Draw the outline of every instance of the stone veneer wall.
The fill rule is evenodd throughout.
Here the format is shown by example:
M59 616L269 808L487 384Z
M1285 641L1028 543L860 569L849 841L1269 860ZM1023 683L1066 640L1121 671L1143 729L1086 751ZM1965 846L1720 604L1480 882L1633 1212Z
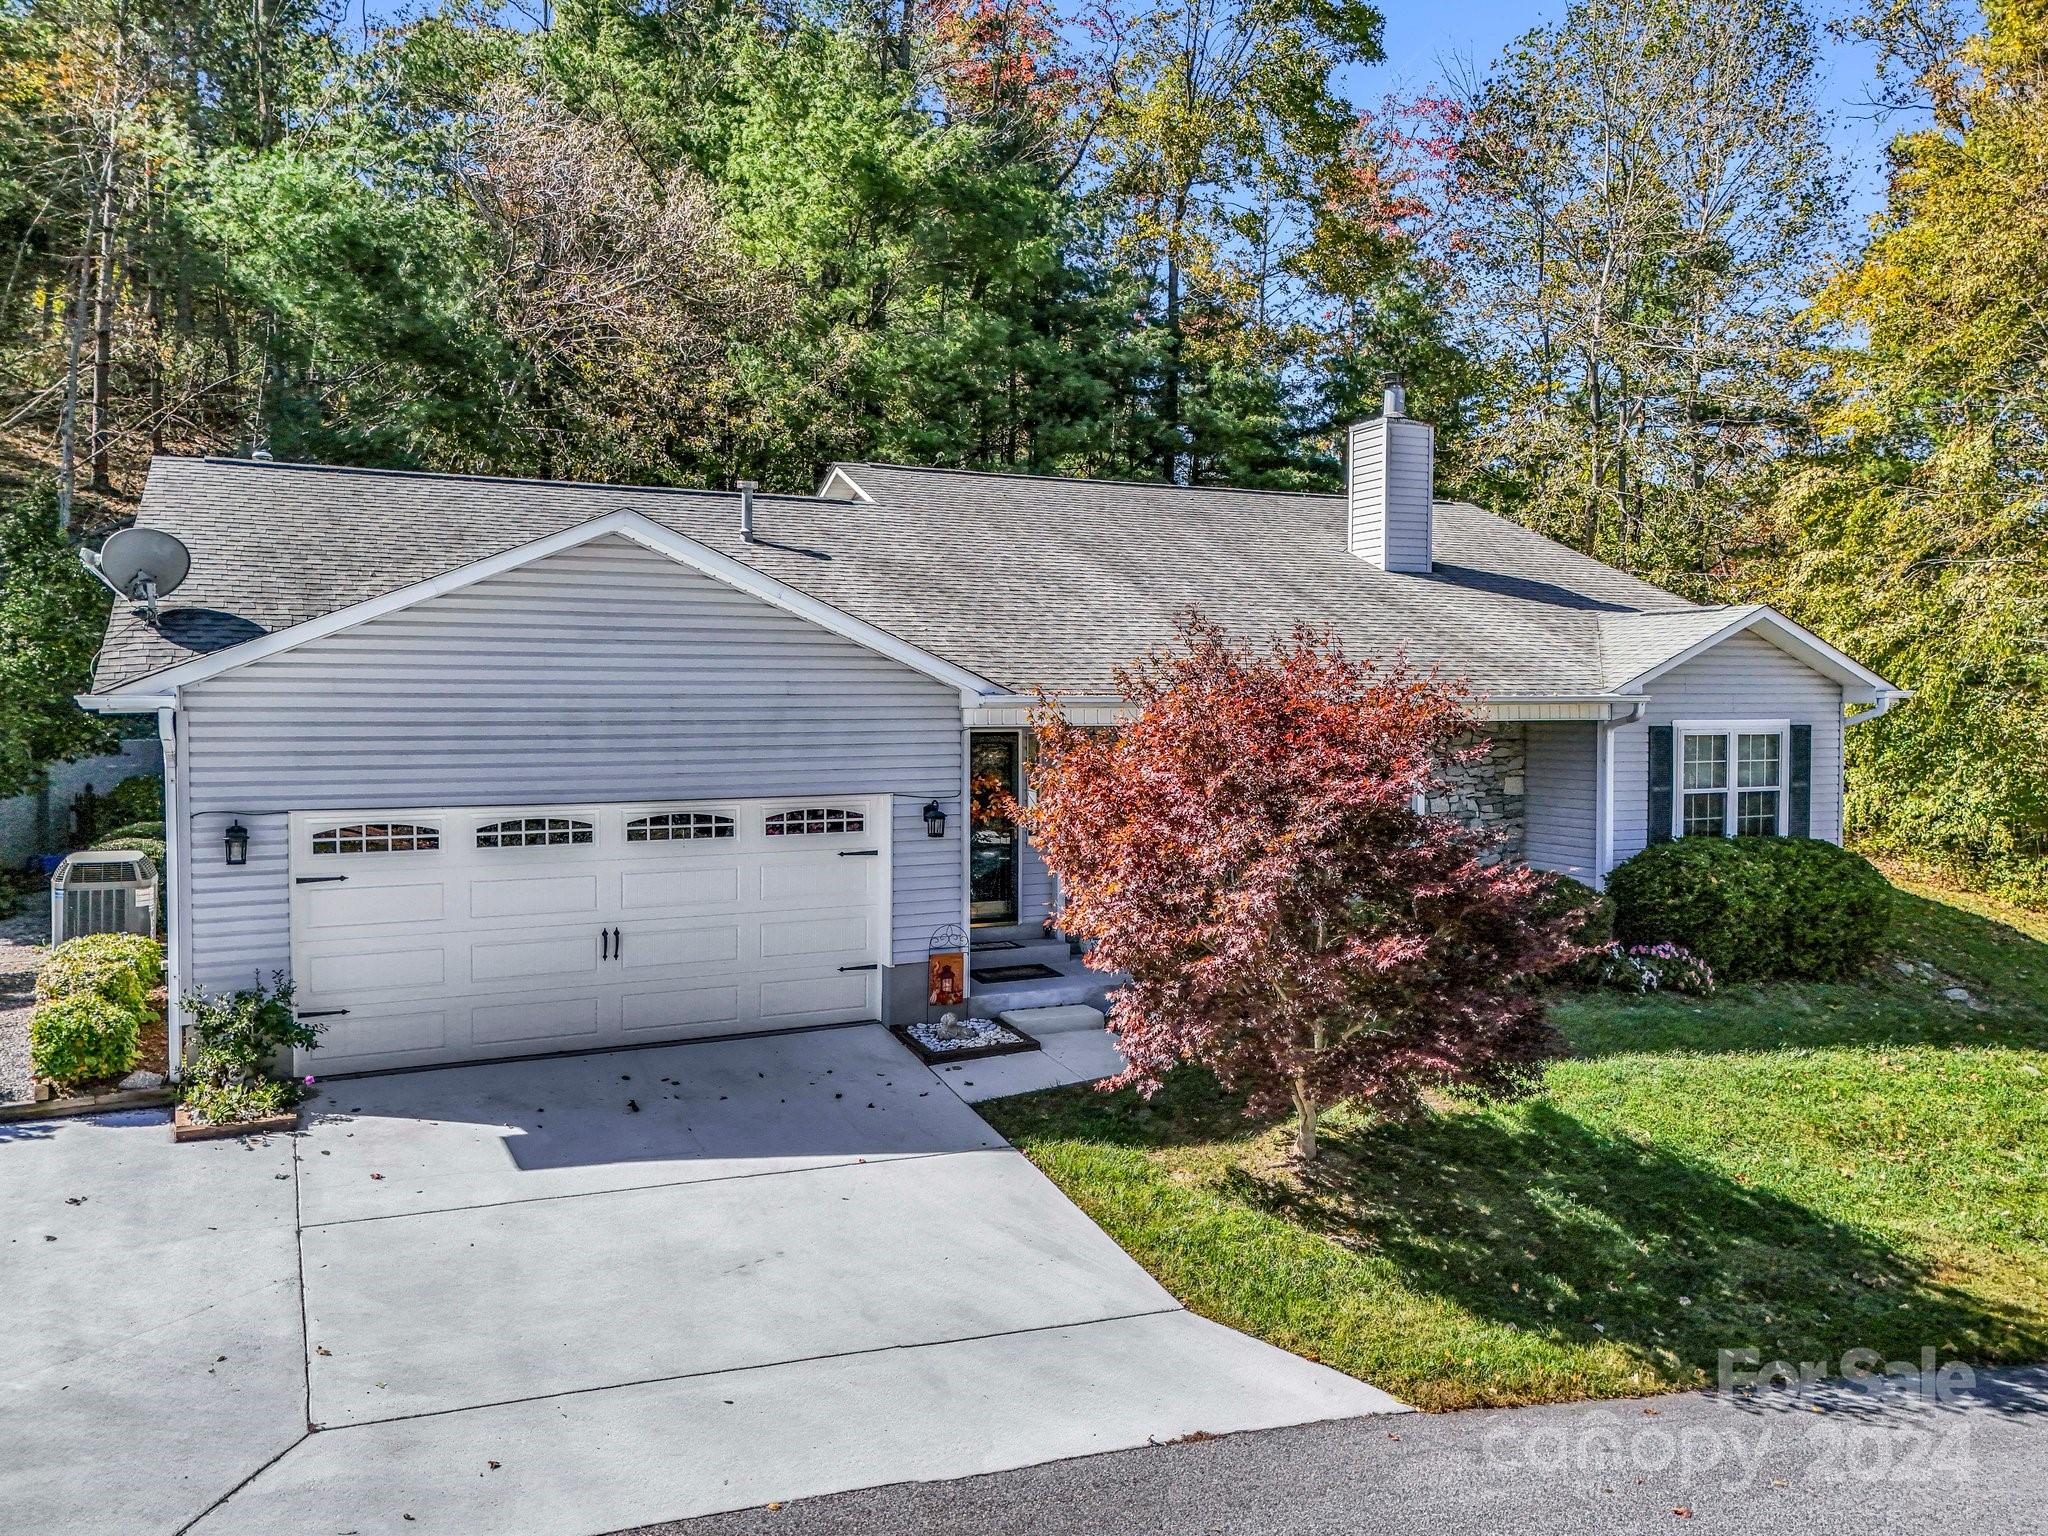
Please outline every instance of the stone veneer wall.
M1447 791L1431 798L1426 809L1435 814L1452 814L1465 823L1506 834L1501 856L1519 859L1524 852L1526 831L1525 792L1525 740L1523 726L1502 724L1490 733L1490 748L1483 758L1450 767L1445 774Z

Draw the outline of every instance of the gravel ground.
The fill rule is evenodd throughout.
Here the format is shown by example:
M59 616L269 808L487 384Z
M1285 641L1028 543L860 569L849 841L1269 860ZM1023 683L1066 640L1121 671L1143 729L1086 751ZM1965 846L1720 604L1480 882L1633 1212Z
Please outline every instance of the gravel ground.
M43 953L48 935L48 911L42 904L30 902L29 909L0 921L0 1102L26 1100L31 1096L28 1033L34 970Z

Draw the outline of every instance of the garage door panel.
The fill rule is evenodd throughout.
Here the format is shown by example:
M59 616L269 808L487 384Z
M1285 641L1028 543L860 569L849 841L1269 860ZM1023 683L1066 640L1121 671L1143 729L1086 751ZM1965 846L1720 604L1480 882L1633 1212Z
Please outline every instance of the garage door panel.
M621 929L621 964L629 975L676 966L729 968L741 960L743 939L740 923L730 921L710 923L640 924Z
M627 914L650 910L731 907L737 904L741 885L741 871L737 862L706 862L702 864L658 870L646 869L626 871L621 878L621 910Z
M529 1044L559 1041L565 1048L598 1035L600 999L594 994L479 1006L471 1012L471 1038L479 1045Z
M765 961L785 961L802 957L822 957L865 954L873 945L873 927L867 914L855 913L797 919L768 919L761 922L759 954Z
M872 972L854 972L840 975L764 980L759 985L759 1016L763 1022L795 1023L820 1021L828 1017L854 1016L868 1009Z
M313 1059L320 1068L345 1071L351 1063L374 1057L381 1063L386 1058L427 1059L444 1052L449 1045L458 1043L451 1037L449 1009L402 1009L382 1012L352 1009L348 1016L331 1020Z
M740 986L735 984L709 987L668 987L627 990L622 999L622 1028L629 1033L677 1029L714 1030L721 1027L736 1027L742 1022Z
M758 892L764 908L809 907L871 901L879 882L879 857L862 856L842 858L832 853L822 857L773 860L759 866Z
M447 980L447 955L444 947L402 949L378 945L351 952L317 953L309 958L300 984L320 995L339 994L361 995L396 990L436 990Z
M344 881L296 886L294 894L306 930L313 932L342 929L440 923L446 909L446 887L440 880L413 883L381 882L373 884L351 884Z
M469 885L468 914L477 918L523 917L587 915L594 918L598 911L598 876L594 873L563 875L478 876Z
M500 939L477 940L471 946L470 980L480 983L547 978L595 977L599 967L600 940L595 926L570 933L527 933Z

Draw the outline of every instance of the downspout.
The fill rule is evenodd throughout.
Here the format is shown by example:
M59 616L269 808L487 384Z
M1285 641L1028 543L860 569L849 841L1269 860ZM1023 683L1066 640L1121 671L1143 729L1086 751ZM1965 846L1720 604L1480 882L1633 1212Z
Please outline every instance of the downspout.
M162 873L164 885L160 906L166 959L168 1075L173 1082L182 1078L186 957L182 929L189 906L189 881L183 879L189 830L183 813L182 770L178 750L176 701L157 710L158 732L162 749L165 809L164 821L166 868Z
M1613 732L1621 726L1633 723L1641 718L1647 701L1637 700L1629 703L1627 715L1616 718L1611 714L1596 725L1596 838L1594 878L1589 882L1595 890L1604 890L1607 875L1614 862Z

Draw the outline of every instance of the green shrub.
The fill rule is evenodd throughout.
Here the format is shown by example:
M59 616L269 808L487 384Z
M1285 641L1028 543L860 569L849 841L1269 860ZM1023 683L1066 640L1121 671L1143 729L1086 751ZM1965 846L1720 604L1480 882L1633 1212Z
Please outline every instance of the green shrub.
M98 799L97 818L100 825L119 827L141 822L161 822L165 814L162 780L158 774L135 775L119 782Z
M125 1075L139 1060L140 1014L93 991L78 991L43 1002L32 1013L29 1026L32 1073L67 1084Z
M1614 904L1607 895L1572 877L1557 874L1550 890L1539 903L1539 910L1545 917L1568 912L1578 914L1570 933L1571 942L1590 948L1602 947L1614 937Z
M165 836L165 823L160 820L146 820L112 828L98 837L94 846L99 847L114 846L117 839L128 838L143 838L162 842Z
M139 934L89 934L65 941L50 952L36 969L35 993L39 1001L48 1001L91 992L141 1017L146 1011L148 994L164 980L164 953L162 943Z
M1874 956L1891 917L1891 887L1863 857L1820 840L1771 838L1688 838L1651 846L1616 868L1607 885L1615 904L1617 937L1626 945L1675 943L1701 958L1723 982L1781 978L1834 979L1850 974Z

